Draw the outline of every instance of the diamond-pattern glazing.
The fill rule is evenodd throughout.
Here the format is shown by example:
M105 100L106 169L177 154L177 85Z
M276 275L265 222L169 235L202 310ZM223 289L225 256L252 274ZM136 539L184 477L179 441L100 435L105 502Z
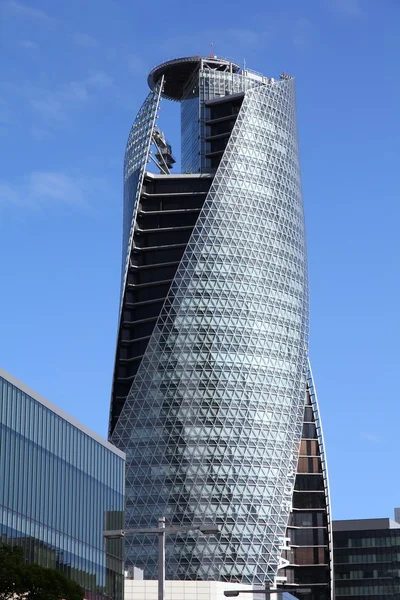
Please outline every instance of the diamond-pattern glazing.
M153 131L157 114L162 86L162 81L147 97L140 109L133 124L129 134L125 152L124 163L124 189L123 222L122 283L121 291L123 291L125 274L130 252L131 241L135 219L136 207L143 181L144 174L148 161L152 136Z
M159 515L165 515L169 524L185 524L211 522L219 524L223 533L218 537L177 536L167 540L167 578L225 580L258 583L274 579L290 510L301 434L307 364L308 301L305 236L298 156L294 80L286 80L259 86L247 91L227 146L144 355L111 440L127 453L127 528L154 526ZM152 535L126 539L127 562L145 569L145 577L156 578L157 548Z

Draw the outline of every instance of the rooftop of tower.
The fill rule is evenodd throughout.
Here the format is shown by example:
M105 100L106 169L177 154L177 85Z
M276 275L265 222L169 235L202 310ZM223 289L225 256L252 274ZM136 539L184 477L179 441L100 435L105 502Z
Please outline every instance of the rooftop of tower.
M156 85L164 75L165 79L164 88L162 95L166 98L177 101L182 100L185 86L195 71L199 68L201 63L206 63L211 69L226 71L239 72L240 66L227 59L212 57L203 57L196 55L195 56L185 57L170 60L159 65L152 69L148 76L148 85L152 91Z

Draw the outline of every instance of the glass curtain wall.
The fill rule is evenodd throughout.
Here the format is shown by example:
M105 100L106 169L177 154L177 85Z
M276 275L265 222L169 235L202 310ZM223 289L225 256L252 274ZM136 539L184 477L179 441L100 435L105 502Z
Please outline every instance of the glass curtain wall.
M120 453L116 453L5 379L0 376L0 534L2 543L23 545L27 562L60 570L79 583L94 598L122 598L123 548L121 542L108 542L107 553L104 552L103 530L110 525L114 528L124 528L124 461Z

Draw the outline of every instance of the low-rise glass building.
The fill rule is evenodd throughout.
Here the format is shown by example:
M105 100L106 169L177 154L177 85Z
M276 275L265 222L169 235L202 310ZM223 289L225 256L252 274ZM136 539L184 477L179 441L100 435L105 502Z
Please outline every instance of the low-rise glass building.
M387 600L400 597L400 523L396 521L400 515L397 508L396 520L386 518L364 519L333 521L334 560L335 570L335 593L337 598L343 600L371 598L378 600Z
M123 598L123 542L119 540L104 540L102 530L124 528L124 478L125 456L122 452L4 371L0 368L0 534L2 543L23 545L27 562L58 569L84 587L86 599L95 600L119 600Z

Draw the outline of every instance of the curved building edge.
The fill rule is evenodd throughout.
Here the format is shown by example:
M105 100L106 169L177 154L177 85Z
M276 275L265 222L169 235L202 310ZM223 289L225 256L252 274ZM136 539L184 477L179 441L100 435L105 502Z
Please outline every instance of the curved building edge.
M321 422L311 367L309 363L305 395L303 429L293 495L292 507L280 564L276 581L277 585L284 584L293 586L292 593L296 596L296 587L310 588L309 594L302 593L299 598L305 600L334 600L333 548L331 508L326 456Z
M323 430L315 384L310 360L308 360L308 376L307 381L311 396L314 412L320 452L323 472L328 526L329 560L330 586L330 599L334 600L335 596L334 591L334 568L333 545L333 533L332 516L330 492L328 469L325 446Z
M143 185L145 172L149 159L152 138L159 107L163 85L163 77L161 80L149 94L140 108L129 133L124 156L124 189L122 252L121 279L120 306L117 330L116 351L110 405L108 434L110 438L126 396L120 399L115 393L115 385L117 378L118 356L121 339L121 319L123 319L123 312L134 232L138 203Z

